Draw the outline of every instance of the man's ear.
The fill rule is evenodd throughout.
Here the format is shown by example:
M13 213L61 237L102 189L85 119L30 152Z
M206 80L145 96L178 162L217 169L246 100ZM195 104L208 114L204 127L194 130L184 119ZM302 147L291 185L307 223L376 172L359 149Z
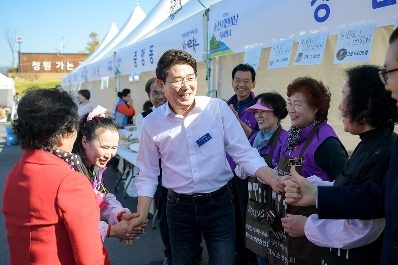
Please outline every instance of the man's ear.
M164 84L163 80L160 80L158 78L156 82L159 87L160 89L161 87L162 92L164 88Z

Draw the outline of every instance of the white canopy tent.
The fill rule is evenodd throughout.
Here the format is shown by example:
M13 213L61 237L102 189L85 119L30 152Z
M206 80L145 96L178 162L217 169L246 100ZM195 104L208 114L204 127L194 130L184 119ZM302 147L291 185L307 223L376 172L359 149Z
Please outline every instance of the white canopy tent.
M11 117L13 118L15 111L14 101L13 99L15 94L15 90L14 81L12 78L9 78L4 75L0 73L0 107L6 106L4 107L8 108L11 112Z
M255 94L275 90L285 96L287 85L294 79L301 76L309 76L323 81L330 89L333 96L329 113L329 123L333 126L349 151L357 144L357 138L344 133L339 112L337 106L341 98L341 88L345 82L344 69L360 64L354 63L333 64L338 29L354 25L374 23L376 27L370 59L367 63L382 65L394 19L398 17L397 4L370 3L359 0L352 0L344 2L334 1L325 2L315 1L305 4L295 1L224 0L222 1L201 1L209 10L208 28L206 18L202 19L202 30L204 37L208 34L208 46L211 47L211 39L223 43L225 49L221 52L209 49L209 54L213 55L212 61L209 91L217 91L216 97L227 99L234 93L231 84L231 72L236 65L243 62L245 46L260 43L263 47L257 71ZM188 34L183 33L182 28L186 25L186 32L191 32L191 24L199 18L198 11L203 12L205 8L195 11L187 12L189 6L200 5L198 0L183 1L182 8L169 19L164 19L165 10L171 9L170 0L161 0L158 5L139 26L109 52L87 67L94 71L100 69L96 80L106 76L112 77L115 73L106 73L107 66L113 63L114 68L118 73L118 81L111 81L108 95L115 95L117 82L119 89L130 88L134 99L134 106L138 113L147 97L143 88L146 81L153 76L158 58L166 49L175 48L184 49L184 39ZM293 55L297 49L299 37L304 33L315 32L327 31L329 35L321 64L308 66L293 66L292 55L288 67L268 71L268 60L272 44L281 39L294 38ZM206 87L207 68L203 61L206 55L206 45L200 44L195 51L188 50L198 61L198 88ZM131 83L129 79L131 75L139 76L139 83ZM162 23L150 21L153 16L162 16ZM291 124L286 118L282 123L286 129ZM91 82L93 87L100 87L100 81ZM104 97L103 100L115 102L112 97ZM202 94L202 89L198 89L198 94ZM146 62L142 66L142 58Z
M103 38L97 48L87 57L85 61L81 64L68 75L63 78L62 83L65 89L65 86L69 86L69 88L72 84L76 86L77 85L82 83L85 82L85 66L89 60L96 57L99 52L118 34L119 30L114 22L113 22L105 37ZM64 80L65 77L69 77L65 80L65 83Z

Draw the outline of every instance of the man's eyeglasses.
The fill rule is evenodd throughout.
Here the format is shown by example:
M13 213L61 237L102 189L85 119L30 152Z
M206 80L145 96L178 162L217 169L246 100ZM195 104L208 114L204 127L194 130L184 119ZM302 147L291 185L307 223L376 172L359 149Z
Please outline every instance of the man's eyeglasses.
M173 87L178 88L182 87L184 83L189 84L187 85L192 85L197 81L197 77L189 77L184 79L180 78L177 78L172 81L166 81L165 79L165 82L170 83Z
M383 84L386 85L388 80L388 75L386 74L396 71L398 71L398 68L390 70L388 70L384 69L378 72L378 74Z
M152 91L150 94L155 97L159 97L160 95L165 96L165 94L161 91Z

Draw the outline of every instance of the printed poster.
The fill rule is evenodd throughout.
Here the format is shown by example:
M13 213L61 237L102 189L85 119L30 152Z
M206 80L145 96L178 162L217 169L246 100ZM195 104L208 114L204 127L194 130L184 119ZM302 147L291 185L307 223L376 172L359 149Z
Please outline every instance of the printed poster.
M334 60L334 64L344 63L349 62L360 62L369 61L373 40L376 24L369 24L368 25L364 25L345 28L339 30Z
M245 51L244 64L248 64L252 66L256 72L257 70L261 53L263 44L261 43L259 44L257 44L245 46Z
M308 34L302 35L300 38L298 47L294 61L293 65L317 65L321 63L328 35L328 32L319 32L321 33Z
M268 70L286 67L288 66L293 46L294 40L294 38L289 38L291 39L283 40L274 43L272 46L268 63Z

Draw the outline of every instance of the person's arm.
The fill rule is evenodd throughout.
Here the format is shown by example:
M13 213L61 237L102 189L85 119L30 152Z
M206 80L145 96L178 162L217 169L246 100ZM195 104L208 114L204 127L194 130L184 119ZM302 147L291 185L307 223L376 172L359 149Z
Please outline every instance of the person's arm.
M159 158L160 157L158 149L153 139L150 134L150 130L146 124L146 120L144 118L143 124L137 159L138 168L140 169L140 174L136 178L136 186L138 195L138 199L137 212L140 216L131 220L127 231L130 231L133 227L137 226L141 226L145 227L147 220L148 213L151 202L154 195L156 191L158 183L158 176L160 175Z
M110 264L109 260L107 256L107 252L103 245L98 224L100 217L99 208L93 190L88 179L79 173L72 171L62 180L58 189L57 199L57 203L59 214L68 232L70 243L73 248L74 258L77 264Z
M283 190L284 186L283 182L267 165L256 149L251 147L242 128L234 116L234 114L227 104L221 104L222 121L224 128L224 141L226 150L231 156L237 164L239 164L246 171L248 175L258 177L272 187L276 192L281 193Z
M132 105L130 106L127 105L122 103L117 106L117 111L127 116L134 116L135 114L135 110L133 106Z
M109 193L105 195L104 199L108 204L105 208L101 210L101 214L105 217L107 218L108 222L112 225L117 223L121 220L129 220L132 218L127 218L128 215L132 213L130 211L128 208L124 208L114 195L110 193ZM127 217L122 217L125 216Z
M230 104L229 106L236 118L239 122L247 138L248 138L252 135L253 131L252 129L243 122L241 120L239 116L239 114L234 108L233 104Z
M285 199L286 203L298 206L304 206L317 205L319 218L326 219L363 219L365 220L383 218L385 217L384 207L385 197L385 185L381 183L370 182L362 185L341 187L317 187L298 174L293 165L290 171L294 180L285 180ZM387 172L384 178L384 182L389 173Z
M137 115L136 119L136 123L138 135L138 139L140 139L142 131L142 125L144 117L143 117L142 113L138 115Z
M318 215L314 214L307 219L304 228L305 234L308 240L318 246L332 248L341 248L348 249L357 248L374 242L380 235L384 229L385 225L385 218L368 220L350 219L338 219L340 220L332 219L319 219Z
M357 186L343 187L318 187L318 214L320 218L325 219L363 219L365 220L383 218L385 217L384 205L385 199L385 191L380 183L370 182L369 183ZM339 201L335 199L339 197Z

